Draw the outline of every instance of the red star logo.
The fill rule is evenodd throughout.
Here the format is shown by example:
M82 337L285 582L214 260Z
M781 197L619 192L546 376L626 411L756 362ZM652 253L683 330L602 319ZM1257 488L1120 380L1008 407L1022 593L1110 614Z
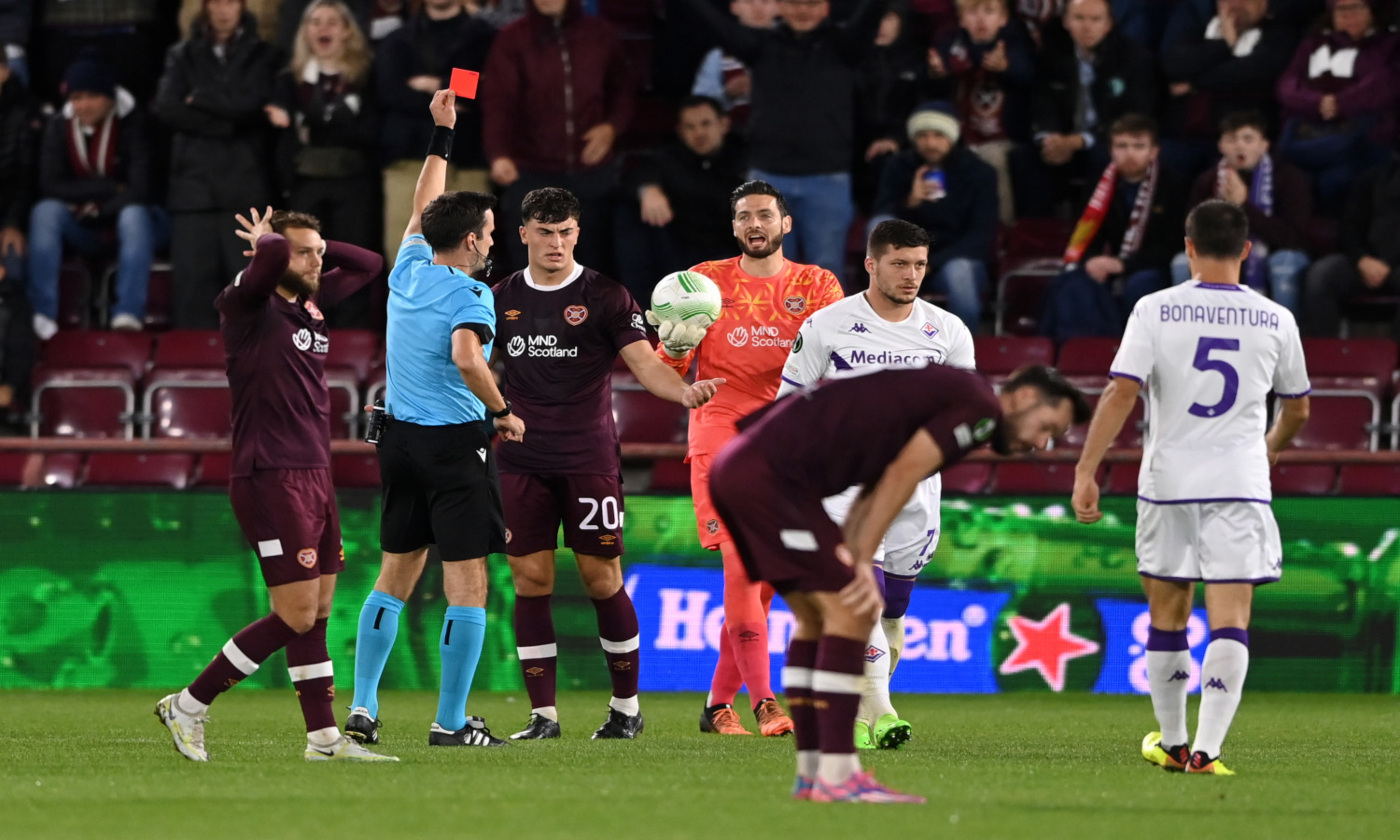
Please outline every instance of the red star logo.
M1055 692L1063 691L1068 660L1099 652L1099 643L1074 635L1070 630L1070 604L1062 603L1040 622L1017 615L1008 619L1008 626L1019 644L998 669L1001 674L1011 674L1035 668Z

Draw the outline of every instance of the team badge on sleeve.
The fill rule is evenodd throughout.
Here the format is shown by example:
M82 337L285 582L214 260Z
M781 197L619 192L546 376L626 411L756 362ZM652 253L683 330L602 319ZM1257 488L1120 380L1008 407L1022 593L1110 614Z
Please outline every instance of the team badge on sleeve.
M566 322L573 326L577 326L583 323L588 316L588 309L581 305L572 305L565 308L564 315Z

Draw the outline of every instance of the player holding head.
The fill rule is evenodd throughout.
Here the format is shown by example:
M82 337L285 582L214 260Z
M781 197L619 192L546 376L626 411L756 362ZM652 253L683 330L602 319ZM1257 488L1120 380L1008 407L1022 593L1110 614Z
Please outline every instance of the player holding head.
M575 262L574 251L580 234L581 210L578 198L564 189L546 188L528 192L522 203L521 241L527 246L528 266L494 287L500 345L504 347L504 388L513 410L528 423L532 436L520 445L501 448L500 457L508 555L516 594L514 619L519 659L532 707L529 723L511 738L529 740L560 737L559 715L555 704L557 651L551 608L557 538L562 523L565 546L573 550L586 591L593 602L613 690L607 721L593 733L593 739L635 739L644 726L638 703L639 629L635 608L623 584L620 556L623 552L623 510L618 437L613 418L611 372L619 354L645 389L665 399L696 409L714 396L723 379L703 380L691 385L656 358L646 337L642 312L623 286Z
M428 745L446 747L502 747L507 742L492 736L483 719L466 713L469 694L486 635L487 555L505 550L505 532L491 433L514 446L524 437L525 425L499 392L488 363L496 327L490 288L474 276L487 272L494 231L493 197L480 193L444 190L457 112L453 90L435 93L429 108L436 128L415 190L412 213L389 280L385 358L388 375L384 408L389 417L378 446L382 490L380 574L360 613L356 644L355 693L346 733L366 743L378 743L378 685L397 635L399 616L423 571L431 544L438 546L446 604L440 643L441 682L437 712L429 730Z
M869 237L865 264L870 280L868 289L821 310L804 322L783 370L779 398L838 373L873 366L944 364L968 370L975 370L974 339L963 321L949 312L917 298L927 267L930 237L922 227L904 220L888 220L877 225ZM912 736L911 724L899 718L889 696L890 675L904 643L904 621L917 575L936 547L940 531L941 477L935 474L924 480L899 514L875 553L875 577L886 603L882 619L874 626L866 654L867 683L856 725L856 741L858 748L896 748ZM838 524L844 522L860 488L854 487L826 501L826 511Z
M709 473L713 456L737 433L736 421L775 399L783 366L802 321L844 296L835 275L823 268L789 262L783 255L783 239L793 225L783 194L766 182L752 180L736 188L731 197L732 225L742 256L700 264L690 269L709 277L719 286L724 302L719 321L710 327L717 338L701 344L706 330L654 318L662 342L656 355L678 372L686 372L694 359L700 377L723 377L729 384L704 408L691 413L688 458L700 542L706 549L720 551L723 560L725 631L721 636L719 659L700 723L701 731L738 735L749 734L731 706L739 690L746 684L761 734L772 737L792 732L792 722L775 701L769 666L767 615L773 588L747 579L734 542L709 497Z
M307 728L306 760L397 761L371 752L341 735L333 713L334 681L325 635L337 578L345 564L336 503L330 475L329 392L323 374L330 338L320 306L335 304L371 281L382 270L382 257L342 242L322 242L318 221L310 215L268 210L236 217L242 228L235 233L250 243L250 264L216 297L232 395L232 459L230 498L239 525L257 553L273 612L238 632L187 689L159 700L155 713L171 732L177 751L193 761L209 761L203 732L209 706L217 696L251 674L274 652L285 647L290 677L299 698Z
M816 801L923 802L882 787L860 767L853 735L862 690L865 649L884 608L871 563L881 541L922 480L962 459L970 450L990 442L1002 453L1045 447L1051 439L1089 417L1089 406L1076 389L1052 370L1035 365L1015 372L997 395L981 376L938 364L854 374L813 386L741 421L739 435L716 456L711 475L713 499L730 529L750 579L771 583L783 596L797 620L782 678L796 725L797 773L794 797ZM840 527L826 513L822 501L855 485L861 488Z
M1078 462L1073 501L1078 520L1089 524L1101 518L1094 474L1145 386L1148 394L1150 423L1138 480L1137 566L1149 604L1151 622L1147 643L1147 671L1153 707L1161 729L1143 739L1143 757L1167 770L1231 775L1218 758L1241 696L1249 660L1247 630L1254 586L1280 579L1283 549L1271 508L1270 467L1308 420L1310 388L1296 321L1288 309L1240 285L1241 268L1250 251L1245 211L1224 200L1209 200L1192 210L1187 219L1185 245L1194 280L1141 298L1133 311ZM1202 695L1195 741L1188 747L1186 699L1192 665L1187 636L1196 580L1204 583L1211 638L1200 672ZM1281 406L1273 427L1266 430L1269 391L1276 392Z

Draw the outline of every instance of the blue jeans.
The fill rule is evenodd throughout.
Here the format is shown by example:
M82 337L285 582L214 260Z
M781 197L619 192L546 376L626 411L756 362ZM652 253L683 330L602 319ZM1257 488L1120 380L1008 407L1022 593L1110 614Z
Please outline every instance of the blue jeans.
M1302 275L1311 262L1303 251L1285 250L1269 254L1267 258L1269 281L1269 293L1272 299L1298 316L1302 291ZM1184 252L1174 258L1171 267L1173 285L1178 285L1191 279L1188 259Z
M948 296L947 309L962 320L971 332L977 334L979 327L982 303L981 297L988 285L987 268L982 261L965 258L955 258L949 260L925 279L925 287L931 290Z
M56 320L58 316L58 281L65 245L84 255L101 255L105 249L97 228L79 222L63 201L45 198L33 207L30 220L29 297L34 312ZM143 205L128 205L117 215L118 264L113 315L126 314L140 319L144 317L149 279L154 252L169 239L169 218L162 208Z
M751 178L767 182L782 192L792 215L792 231L785 239L785 255L789 258L830 270L845 287L845 246L848 230L854 217L854 207L851 197L851 181L849 173L838 173L793 176L768 173L755 169L750 172Z
M1074 337L1087 336L1121 337L1128 316L1139 299L1166 286L1167 278L1163 272L1153 269L1140 270L1122 278L1118 299L1114 299L1112 288L1115 277L1104 283L1095 282L1082 268L1074 268L1062 273L1054 279L1048 293L1040 327L1041 333L1052 338L1057 344Z

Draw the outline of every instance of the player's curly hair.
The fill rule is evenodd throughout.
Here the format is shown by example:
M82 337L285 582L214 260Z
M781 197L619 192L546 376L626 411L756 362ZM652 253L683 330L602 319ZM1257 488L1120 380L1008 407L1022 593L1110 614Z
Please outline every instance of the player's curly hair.
M907 221L896 219L889 219L878 224L870 234L867 246L867 256L878 261L890 248L900 248L931 247L931 237L922 226Z
M759 180L751 180L742 184L730 194L731 218L736 211L738 202L745 197L757 195L762 196L770 196L775 198L780 217L787 217L791 215L788 205L782 193L775 187L767 182Z
M489 194L466 191L455 191L441 194L423 209L420 225L423 237L435 253L451 252L459 247L468 234L474 233L480 236L483 231L487 212L495 205L495 198Z
M283 210L278 210L273 212L268 221L273 231L278 234L284 234L288 228L308 229L321 233L321 224L318 218L308 213Z
M561 188L548 187L530 191L521 203L521 219L526 222L533 220L541 224L558 224L572 219L576 221L581 220L581 202L572 192Z
M1001 392L1012 392L1023 387L1031 387L1037 390L1048 403L1057 404L1064 400L1070 400L1073 410L1073 423L1077 425L1086 423L1092 418L1093 409L1081 391L1055 369L1042 365L1027 365L1014 370L1001 387Z

